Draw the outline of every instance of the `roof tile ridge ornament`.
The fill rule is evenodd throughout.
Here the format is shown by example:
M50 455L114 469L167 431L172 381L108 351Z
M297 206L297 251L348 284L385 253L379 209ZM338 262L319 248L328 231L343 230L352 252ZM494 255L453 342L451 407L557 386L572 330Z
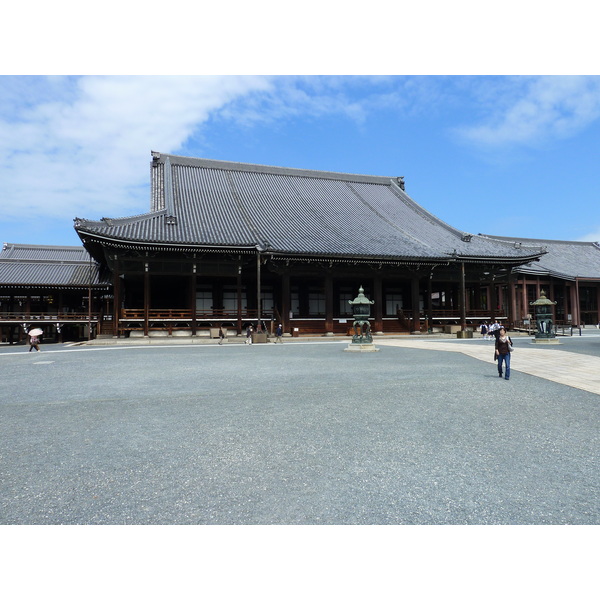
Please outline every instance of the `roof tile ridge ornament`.
M164 166L164 191L166 215L165 223L168 225L177 225L177 217L175 213L172 170L171 165L170 158L167 156Z
M125 217L102 217L98 220L90 219L85 219L77 217L73 219L75 228L98 227L102 226L115 227L149 219L166 216L166 210L164 209L154 211Z

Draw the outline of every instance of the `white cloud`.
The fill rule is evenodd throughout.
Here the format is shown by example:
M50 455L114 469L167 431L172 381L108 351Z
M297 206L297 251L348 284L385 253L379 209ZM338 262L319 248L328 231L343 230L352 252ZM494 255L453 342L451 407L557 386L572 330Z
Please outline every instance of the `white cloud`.
M150 162L150 151L175 152L211 114L238 97L258 91L268 90L271 84L267 77L105 77L99 76L78 78L0 78L1 95L0 110L0 192L3 217L9 219L31 214L68 218L124 215L148 210L148 169L143 167Z
M502 83L509 83L508 88L494 87L495 97L488 97L486 106L489 110L484 123L464 128L459 132L464 138L479 145L496 147L514 144L539 145L550 139L563 139L577 134L586 126L600 117L600 76L546 76L538 77L509 78Z
M596 242L600 243L600 225L595 231L591 231L590 233L585 235L578 239L578 241L592 242Z
M241 126L269 123L301 116L305 119L316 118L333 115L341 115L358 124L363 122L373 101L378 95L376 85L369 89L363 89L360 98L353 94L352 84L364 85L365 81L374 81L361 77L311 76L277 76L276 84L265 93L255 95L251 98L241 97L220 111L220 117L234 120ZM380 78L379 82L385 84L386 79Z
M369 111L398 102L397 93L389 91L390 81L385 78L214 76L195 77L191 76L103 76L61 77L0 77L0 194L5 221L33 215L69 220L76 216L90 218L137 214L149 210L148 165L151 150L176 153L211 117L231 120L242 126L299 117L314 119L337 113L360 126ZM362 89L357 98L355 86Z
M151 150L176 153L211 118L229 119L241 126L297 118L318 118L334 114L343 116L360 127L370 110L407 104L396 86L399 80L386 78L217 76L152 76L20 77L0 77L0 193L4 221L11 221L30 215L71 220L74 216L92 218L137 214L149 210L148 165Z

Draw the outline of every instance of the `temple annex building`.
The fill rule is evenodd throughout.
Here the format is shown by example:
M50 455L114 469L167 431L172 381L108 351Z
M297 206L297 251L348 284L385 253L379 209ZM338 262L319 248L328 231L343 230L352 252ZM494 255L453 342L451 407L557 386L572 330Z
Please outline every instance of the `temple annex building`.
M45 329L45 339L64 341L98 336L213 336L221 325L230 335L241 335L248 325L269 332L280 322L288 335L348 335L353 323L350 303L361 287L373 302L372 333L383 335L448 330L471 331L482 322L499 320L511 328L531 327L532 303L543 290L553 303L555 325L597 324L600 320L600 246L596 243L528 239L465 233L436 218L407 195L403 178L326 172L191 158L152 152L150 211L142 215L92 220L76 217L74 226L82 242L81 248L5 244L0 255L0 325L3 341L19 341L34 323Z

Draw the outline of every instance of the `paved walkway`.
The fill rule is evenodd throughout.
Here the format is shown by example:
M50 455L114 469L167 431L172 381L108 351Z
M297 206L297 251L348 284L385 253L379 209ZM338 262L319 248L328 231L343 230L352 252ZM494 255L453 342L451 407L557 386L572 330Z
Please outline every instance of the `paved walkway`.
M520 345L515 345L515 350L511 358L511 370L517 371L600 395L600 357L591 356L564 351L555 346L550 348L528 347L524 344L533 344L528 340L523 340ZM377 340L376 345L443 351L458 352L485 362L493 362L493 344L486 346L480 344L461 341L454 341L444 342L428 339L404 338L400 339Z

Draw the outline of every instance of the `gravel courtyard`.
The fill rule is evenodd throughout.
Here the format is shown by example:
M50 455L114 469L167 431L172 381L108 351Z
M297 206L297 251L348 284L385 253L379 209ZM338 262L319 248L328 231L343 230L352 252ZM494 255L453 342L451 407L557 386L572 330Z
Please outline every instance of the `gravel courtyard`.
M599 524L599 396L513 370L510 382L498 378L494 362L487 364L459 353L388 347L376 353L344 353L345 342L252 345L73 347L45 344L39 354L17 346L0 348L0 524Z

